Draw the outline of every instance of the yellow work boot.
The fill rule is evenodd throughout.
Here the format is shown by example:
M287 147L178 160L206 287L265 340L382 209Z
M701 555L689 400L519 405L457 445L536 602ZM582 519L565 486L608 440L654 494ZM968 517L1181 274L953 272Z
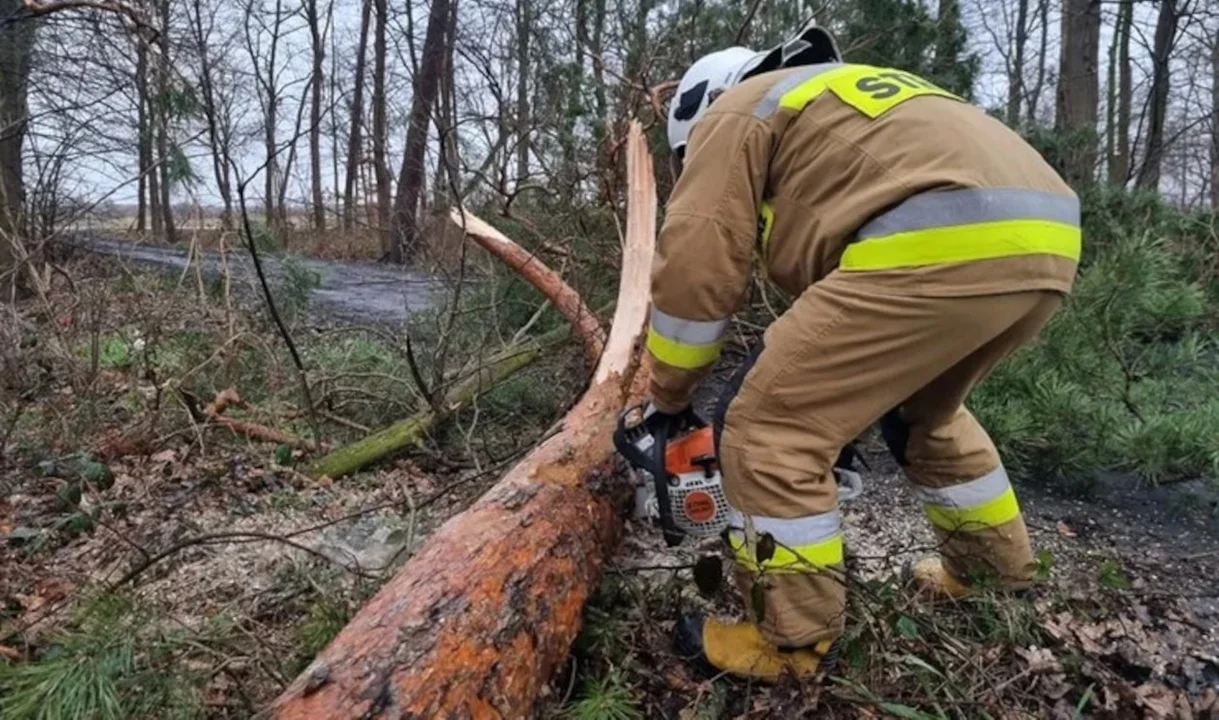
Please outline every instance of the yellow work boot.
M930 556L911 563L907 563L903 569L903 579L907 585L912 585L917 595L941 599L957 599L967 597L974 594L974 590L949 572L939 556Z
M831 672L837 661L840 643L835 639L827 639L808 647L796 649L782 649L764 639L756 625L749 622L726 622L706 618L700 614L686 614L678 620L675 630L674 643L677 653L694 664L702 674L711 677L726 673L737 678L765 682L775 682L786 672L798 677L807 677Z

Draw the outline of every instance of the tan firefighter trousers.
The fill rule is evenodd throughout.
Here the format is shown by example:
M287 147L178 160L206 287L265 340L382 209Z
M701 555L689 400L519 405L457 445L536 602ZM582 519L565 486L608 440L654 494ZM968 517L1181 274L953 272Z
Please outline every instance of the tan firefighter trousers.
M966 582L984 572L1016 585L1026 582L1032 557L1027 533L1017 502L992 441L963 404L969 391L1009 354L1034 337L1063 302L1058 292L1036 291L969 297L922 297L861 274L836 272L808 289L765 333L762 353L739 375L736 395L723 399L720 455L727 498L732 507L729 536L736 555L735 577L765 637L782 647L798 647L842 633L846 600L836 482L831 469L840 449L893 409L901 416L906 432L904 467L939 538L939 547L949 571ZM760 599L752 587L756 580L763 586Z

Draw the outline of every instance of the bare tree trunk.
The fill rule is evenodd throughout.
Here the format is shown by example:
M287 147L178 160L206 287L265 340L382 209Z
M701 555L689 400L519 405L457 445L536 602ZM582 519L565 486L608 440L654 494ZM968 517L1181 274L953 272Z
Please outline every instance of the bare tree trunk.
M1131 121L1132 88L1130 54L1130 40L1134 0L1122 0L1117 18L1114 41L1111 50L1111 67L1116 65L1116 93L1110 91L1110 102L1116 106L1112 110L1113 128L1111 132L1112 144L1109 155L1109 184L1123 187L1129 178L1130 164L1130 145L1129 128ZM1111 68L1110 83L1115 82L1114 73ZM1116 48L1116 59L1114 53L1112 48Z
M330 133L332 186L334 194L336 226L341 226L341 217L342 209L340 200L343 183L340 172L340 161L341 157L339 135L339 117L338 108L340 93L339 51L334 22L334 0L329 3L326 26L329 36L331 65L329 76L329 99L327 111L330 119L329 126Z
M1063 12L1061 38L1060 74L1056 98L1056 128L1063 130L1095 130L1098 117L1099 96L1098 91L1098 77L1100 14L1100 0L1066 0ZM1080 182L1089 182L1093 177L1095 166L1095 149L1081 148L1078 157L1073 159L1072 178Z
M377 16L375 30L374 51L373 126L373 156L377 201L377 229L381 237L381 243L384 257L391 255L393 242L391 232L390 178L386 154L387 129L386 65L387 53L386 32L388 20L387 0L375 0Z
M12 242L21 229L21 215L24 202L23 148L28 117L28 84L36 25L32 18L26 17L22 0L0 0L0 303L24 294Z
M141 39L136 39L137 60L135 82L137 90L138 157L139 173L137 192L137 218L136 223L137 231L142 235L147 229L149 171L152 165L150 122L148 110L148 69L147 46Z
M1129 133L1132 120L1132 70L1130 54L1130 41L1133 18L1133 0L1125 3L1125 16L1120 29L1120 39L1118 65L1119 84L1118 97L1118 109L1116 122L1118 132L1117 149L1121 159L1121 181L1124 186L1129 177L1131 161L1131 146Z
M1018 125L1020 121L1021 102L1024 91L1024 72L1025 52L1028 36L1028 20L1029 0L1018 0L1016 24L1014 31L1014 52L1008 78L1007 118L1008 124L1014 127Z
M147 162L144 169L148 183L148 210L151 220L151 230L153 237L161 240L164 236L164 218L161 188L161 170L155 149L159 137L160 119L154 84L146 80L143 84L144 96L142 100L146 107L145 111L147 122L145 142Z
M1211 56L1212 64L1212 103L1210 165L1211 169L1210 182L1210 198L1211 206L1214 211L1219 212L1219 30L1217 30L1212 38Z
M1048 54L1048 40L1049 0L1038 0L1038 11L1040 30L1036 79L1034 86L1029 93L1027 102L1029 121L1037 121L1037 112L1044 87L1047 72Z
M373 0L363 0L355 71L353 96L347 154L346 173L343 195L343 228L350 231L354 225L354 198L356 181L363 151L362 134L364 107L364 82L368 35Z
M450 9L450 0L432 0L420 66L414 82L411 114L407 134L405 151L398 180L391 234L392 243L389 254L390 261L397 263L415 259L419 254L416 214L424 180L424 157L432 107L435 101L445 57L445 41Z
M194 0L192 4L193 16L192 28L200 63L200 87L202 94L203 106L215 177L223 205L221 223L222 229L229 230L233 227L233 209L232 192L230 184L230 170L226 159L228 156L227 137L220 131L210 45L204 23L201 0Z
M282 7L282 0L276 0L274 20L271 27L270 45L266 62L266 77L257 69L258 59L251 46L252 59L255 65L257 79L262 88L265 101L264 108L264 149L267 159L264 169L264 218L267 227L275 236L280 225L279 219L281 212L277 211L276 202L279 195L279 166L277 157L276 128L278 120L279 90L276 84L276 65L283 18Z
M599 143L604 138L608 112L608 104L603 62L604 48L604 39L606 20L606 0L593 0L594 6L593 30L591 41L592 51L596 57L593 64L594 86L594 97L596 106L597 116L595 127L597 132L596 138Z
M517 97L517 163L516 182L517 186L525 182L528 175L529 166L529 144L531 128L529 97L530 57L531 14L530 0L516 0L516 25L518 74Z
M287 210L288 179L292 177L294 167L297 160L299 140L304 134L302 130L305 119L306 102L311 91L311 84L303 88L296 106L297 110L293 130L289 137L287 148L287 156L281 171L277 203L278 218L281 226L286 232L290 229Z
M173 214L171 192L171 179L169 161L169 112L166 102L169 91L170 63L169 32L160 32L157 62L157 98L155 115L157 122L156 150L159 164L160 186L160 202L164 220L165 240L173 245L178 242L176 227ZM170 0L161 0L158 6L162 28L170 27Z
M439 149L441 161L437 163L435 180L433 184L434 206L439 207L446 206L458 202L458 198L451 195L450 181L457 181L458 159L455 129L457 125L455 92L456 94L454 57L456 42L457 5L451 7L446 34L447 38L441 88L438 99L437 127L439 136ZM448 172L450 167L454 174L451 178Z
M322 98L324 75L323 65L325 57L325 49L318 10L318 0L306 0L305 10L310 32L312 55L310 128L309 135L312 196L313 224L315 230L324 231L326 226L324 198L322 189L321 142L321 130Z
M1177 7L1177 0L1160 0L1153 50L1153 72L1149 112L1150 120L1145 155L1136 180L1136 187L1153 190L1158 189L1164 150L1164 132L1169 90L1169 63L1181 15Z

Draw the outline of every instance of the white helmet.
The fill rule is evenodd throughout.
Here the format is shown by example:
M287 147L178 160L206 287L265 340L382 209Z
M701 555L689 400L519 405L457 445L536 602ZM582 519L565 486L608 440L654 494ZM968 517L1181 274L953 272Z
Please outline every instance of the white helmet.
M842 61L835 39L827 30L816 25L814 20L810 20L795 37L764 52L758 52L742 47L731 47L708 54L698 59L681 78L675 95L670 103L667 127L668 140L671 149L681 160L691 130L713 101L728 88L750 77L781 68Z

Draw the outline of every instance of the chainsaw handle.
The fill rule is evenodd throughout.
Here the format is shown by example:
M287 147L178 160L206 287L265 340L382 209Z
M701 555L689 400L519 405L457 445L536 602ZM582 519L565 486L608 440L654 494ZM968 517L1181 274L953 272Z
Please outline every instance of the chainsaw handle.
M669 548L681 544L684 535L674 521L668 490L669 474L664 462L668 439L683 429L704 427L707 423L690 407L675 415L655 411L643 418L642 422L628 429L626 419L633 411L646 412L642 407L635 407L621 415L613 437L615 448L633 465L646 469L652 475L664 538ZM628 432L641 426L653 439L651 456L639 450L629 439Z

